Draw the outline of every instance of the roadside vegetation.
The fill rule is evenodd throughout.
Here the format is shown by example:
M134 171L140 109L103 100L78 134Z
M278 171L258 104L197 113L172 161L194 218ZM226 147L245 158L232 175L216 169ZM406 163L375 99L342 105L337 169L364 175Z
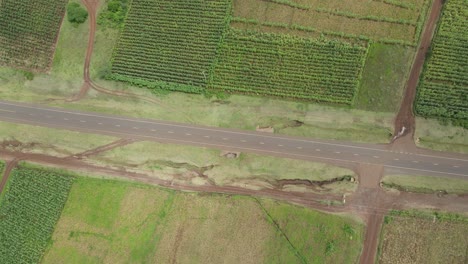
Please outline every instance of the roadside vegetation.
M382 185L387 188L396 189L402 191L414 192L423 193L432 193L455 194L468 194L468 180L464 179L451 178L437 177L425 176L403 175L388 175L383 177L382 181Z
M241 153L238 158L228 158L219 150L198 147L184 146L151 142L137 142L89 157L86 161L116 168L125 167L127 171L141 172L162 179L187 182L191 184L199 185L214 184L220 186L241 186L245 188L260 189L264 188L291 189L304 192L331 192L342 193L353 192L358 185L353 181L356 176L351 170L320 163L265 156L246 153ZM293 181L283 184L283 180L298 180L297 184Z
M0 7L0 64L12 67L30 70L36 72L47 72L50 68L60 27L65 11L67 0L37 0L33 2L26 0L2 0Z
M118 139L109 136L90 134L58 129L48 128L36 126L4 122L0 122L0 148L11 151L17 151L25 153L36 153L50 155L60 157L64 157L69 156L113 142Z
M417 145L421 147L430 148L435 150L457 152L468 154L468 129L450 124L439 120L416 117L416 130L414 136Z
M9 263L39 263L50 240L50 239L65 203L74 178L65 174L53 172L38 168L23 165L18 168L14 169L6 186L0 197L0 253L2 257L2 262Z
M413 211L392 211L389 215L385 217L384 224L382 229L378 260L381 264L392 263L445 263L462 264L466 263L468 243L468 218L454 214L435 212Z
M180 263L209 261L215 263L268 263L272 261L278 261L282 263L355 263L359 257L362 246L363 225L345 216L338 216L316 212L312 210L266 199L257 199L249 197L213 194L179 192L135 183L82 177L78 177L73 185L67 202L52 238L52 242L43 259L43 263L91 263L95 262L102 263L152 262L165 263L175 262ZM307 228L299 230L298 225Z
M446 121L450 119L452 124L461 126L468 129L468 47L465 42L468 42L468 35L466 32L468 25L467 1L463 0L446 1L437 31L433 40L431 50L425 65L418 91L415 107L416 113L425 117L434 117Z

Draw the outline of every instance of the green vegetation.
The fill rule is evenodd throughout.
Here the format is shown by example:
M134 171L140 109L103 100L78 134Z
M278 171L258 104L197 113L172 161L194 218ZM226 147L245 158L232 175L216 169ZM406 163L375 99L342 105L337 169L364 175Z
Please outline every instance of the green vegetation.
M461 127L448 124L439 120L416 117L416 129L415 134L416 144L422 147L443 151L458 152L468 154L468 130Z
M68 0L37 0L33 2L26 0L2 0L0 6L0 64L18 68L23 68L37 72L46 72L50 67L57 37L62 19L65 11L65 6Z
M75 2L72 2L67 5L67 17L69 22L72 23L76 24L80 24L85 22L88 16L88 14L87 10L82 7L79 3Z
M367 49L360 46L334 41L320 40L313 40L289 36L234 30L229 30L219 51L219 56L214 68L212 80L209 85L209 89L255 95L264 95L277 97L347 104L351 105L357 88L366 54Z
M40 153L60 157L64 157L72 155L110 143L116 140L116 138L100 135L83 133L71 131L27 125L4 122L0 122L0 146L7 150L28 153Z
M349 218L315 212L308 209L264 199L259 200L249 197L199 193L184 193L135 183L79 177L72 188L67 202L52 238L51 244L43 259L43 263L156 263L181 263L209 261L215 263L269 263L273 260L280 259L282 263L300 263L304 259L308 262L355 263L362 246L363 225ZM327 241L333 249L325 248Z
M67 200L68 193L73 182L73 177L43 169L23 166L13 170L8 183L0 201L0 253L2 257L2 262L9 263L38 263L41 259L49 241L62 210Z
M278 181L284 179L301 179L316 182L331 181L346 178L338 185L325 184L320 187L316 185L309 189L303 186L301 191L333 191L341 193L353 191L358 186L347 178L356 176L351 170L320 163L310 162L245 153L241 153L239 158L232 159L221 156L219 150L196 147L150 142L137 142L132 144L113 149L89 158L89 162L109 165L116 167L125 167L130 171L142 172L146 174L150 173L155 177L166 179L174 179L182 181L187 181L192 184L203 184L212 183L219 185L239 186L256 189L271 188L278 185Z
M389 215L385 217L385 224L383 225L378 258L379 262L384 264L389 263L457 263L461 264L466 263L468 243L468 218L455 214L435 212L413 211L392 211Z
M415 109L418 114L425 117L436 117L442 119L452 119L452 123L468 129L468 47L466 44L468 41L468 35L466 32L468 25L468 13L466 10L466 0L452 0L446 2L444 8L441 20L435 37L433 41L430 54L425 66L420 84L418 88L418 93L415 105Z
M1 181L3 177L3 173L5 168L5 162L2 160L0 160L0 181Z
M345 37L349 39L365 40L389 44L399 44L413 47L417 45L431 0L398 1L359 1L347 2L339 0L324 1L320 0L271 0L267 1L257 0L234 0L233 9L234 22L232 26L242 29L248 29L266 32L285 33L312 37L316 38L322 34L328 37Z
M157 89L172 90L195 93L199 93L204 90L210 74L210 69L215 57L217 48L222 38L222 33L227 25L228 15L230 11L230 0L186 0L182 1L162 0L149 2L145 0L133 0L120 38L117 44L112 61L112 73L109 77L115 80L124 81Z
M392 188L403 191L415 192L428 193L439 193L439 192L451 194L461 194L468 193L468 180L464 179L450 178L445 178L425 176L403 175L387 175L382 179L382 183L385 187Z
M397 112L400 106L401 101L406 83L406 79L411 65L412 58L414 54L413 48L399 45L393 45L377 43L371 43L365 65L362 73L362 77L355 102L355 108L372 111L389 112Z
M129 0L107 0L107 8L100 13L97 22L98 25L108 26L114 28L119 28L123 26L124 22L129 6Z

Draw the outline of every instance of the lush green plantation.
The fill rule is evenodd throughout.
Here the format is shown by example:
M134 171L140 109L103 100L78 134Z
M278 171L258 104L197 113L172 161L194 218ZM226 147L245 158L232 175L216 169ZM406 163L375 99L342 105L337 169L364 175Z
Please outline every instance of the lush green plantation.
M210 72L211 65L215 59L216 50L221 40L223 32L228 22L228 15L230 11L231 0L186 0L182 1L162 0L155 1L139 0L134 0L129 11L121 37L116 47L112 62L112 79L125 81L150 87L189 92L200 92L206 85Z
M210 89L248 94L274 96L278 97L321 101L348 104L352 103L359 80L366 54L367 48L356 45L350 45L342 42L325 40L314 40L289 36L236 30L230 30L227 34L224 42L221 47L218 59L213 72L213 79L209 87Z
M13 170L6 188L2 194L0 202L0 252L2 263L35 263L39 262L43 255L68 196L74 178L43 169L25 167L21 167Z
M67 0L37 0L33 1L25 0L2 0L0 3L0 64L19 68L23 68L34 71L47 71L52 63L52 59L55 48L55 43L57 39Z
M467 32L468 24L467 0L450 0L446 2L438 30L432 45L432 50L429 59L426 64L418 90L416 105L416 112L420 115L427 117L434 117L454 119L456 123L468 128L468 36Z

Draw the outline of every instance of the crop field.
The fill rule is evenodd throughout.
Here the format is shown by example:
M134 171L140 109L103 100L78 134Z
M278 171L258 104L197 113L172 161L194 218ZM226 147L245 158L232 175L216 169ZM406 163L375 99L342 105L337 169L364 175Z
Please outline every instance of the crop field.
M216 51L227 23L230 10L230 0L185 0L181 1L163 0L154 1L142 0L133 0L121 37L116 47L112 62L112 73L111 78L117 80L128 81L135 84L158 88L188 92L200 92L207 83L212 63L215 59Z
M151 88L205 94L222 98L226 93L251 95L353 106L367 110L396 111L401 101L406 70L412 60L431 0L391 1L374 1L356 0L351 3L336 0L330 1L300 0L273 0L269 1L249 0L177 1L160 0L151 2L138 0L132 2L119 40L114 50L111 73L107 75L108 78ZM361 82L369 47L377 43L381 45L373 51L377 56L398 52L397 58L391 60L396 62L384 67L374 61L366 68L367 82ZM386 96L393 99L379 107L372 106ZM385 84L375 88L374 80ZM362 85L364 92L358 93Z
M18 68L26 69L38 72L45 72L50 68L57 38L64 13L67 0L37 0L33 1L25 0L2 0L0 3L0 64Z
M446 2L438 30L432 44L432 48L429 59L426 64L418 90L416 105L416 112L420 115L426 117L431 117L448 118L456 120L467 129L468 125L468 44L468 36L467 32L468 24L467 0L452 0Z
M314 40L296 37L236 30L230 30L227 34L224 42L221 47L218 59L213 72L213 80L208 89L223 91L288 98L303 99L310 101L321 101L346 104L352 104L362 70L365 59L367 48L336 41Z
M312 0L234 0L233 5L234 16L231 25L236 28L245 29L253 29L266 32L286 32L293 35L316 37L323 34L329 37L335 37L349 39L371 40L385 43L409 45L416 45L420 34L430 2L430 0L412 0L408 1L388 0L378 1L356 0L350 1L332 0L328 1Z
M14 169L0 200L0 253L3 263L38 263L42 257L61 213L63 207L67 199L68 193L73 182L73 177L66 176L46 170L26 167L22 167Z
M456 215L439 213L413 212L404 211L400 212L395 211L385 218L385 224L383 225L379 251L379 263L385 264L396 263L442 263L465 264L468 257L468 218Z
M52 242L43 259L43 263L203 263L356 263L362 247L362 239L363 225L350 218L321 213L304 208L264 199L257 199L249 197L199 193L178 192L142 184L83 177L77 177L72 188L67 202L52 238Z

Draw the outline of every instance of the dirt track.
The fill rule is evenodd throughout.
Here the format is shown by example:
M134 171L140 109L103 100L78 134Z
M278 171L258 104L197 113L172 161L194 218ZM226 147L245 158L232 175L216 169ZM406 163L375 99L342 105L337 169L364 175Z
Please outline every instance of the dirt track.
M436 27L438 19L442 9L443 0L434 0L431 8L430 15L427 21L423 32L421 38L420 44L412 66L410 74L406 85L406 89L404 97L395 121L395 128L394 135L398 135L404 126L406 128L403 135L409 134L413 137L415 130L415 119L413 111L413 104L415 99L417 86L427 53L431 45L432 37Z
M18 162L18 158L14 158L14 159L8 162L7 161L6 167L0 182L0 194L1 194L7 182L11 172L14 167L16 167L16 166Z

